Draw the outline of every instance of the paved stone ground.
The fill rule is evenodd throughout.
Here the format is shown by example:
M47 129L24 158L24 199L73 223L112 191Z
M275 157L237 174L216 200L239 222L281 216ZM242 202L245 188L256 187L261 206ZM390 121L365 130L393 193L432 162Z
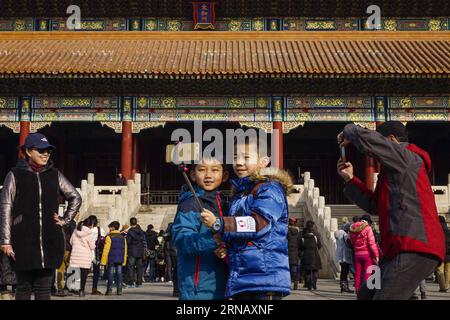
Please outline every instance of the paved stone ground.
M90 295L90 290L85 290L87 294L83 299L76 296L65 297L63 298L57 297L51 297L55 300L178 300L172 297L172 286L167 283L144 283L141 288L125 289L124 288L122 296L112 295L114 296L94 296ZM307 289L301 288L297 291L292 291L290 296L284 298L287 300L357 300L354 294L340 294L339 282L335 280L321 279L318 282L318 291L308 291ZM447 293L439 293L439 288L437 284L429 282L427 282L428 291L427 295L429 300L450 300L450 291ZM100 281L99 290L104 293L106 290L106 281ZM90 289L92 284L90 277L89 279L86 288Z

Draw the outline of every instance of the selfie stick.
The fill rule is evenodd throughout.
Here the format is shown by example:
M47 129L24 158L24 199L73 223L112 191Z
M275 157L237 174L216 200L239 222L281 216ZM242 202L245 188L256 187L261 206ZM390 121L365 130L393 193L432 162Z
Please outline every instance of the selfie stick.
M179 165L179 169L183 176L190 190L193 195L196 202L201 212L202 210L203 212L203 206L200 200L197 196L193 187L186 173L188 172L188 168L183 163Z
M193 195L196 202L201 212L202 211L203 211L204 206L202 204L200 200L197 196L193 187L187 175L187 173L189 170L183 161L178 167L179 170L182 174L190 190ZM174 143L175 145L176 146L182 144L180 143L182 142L178 141Z

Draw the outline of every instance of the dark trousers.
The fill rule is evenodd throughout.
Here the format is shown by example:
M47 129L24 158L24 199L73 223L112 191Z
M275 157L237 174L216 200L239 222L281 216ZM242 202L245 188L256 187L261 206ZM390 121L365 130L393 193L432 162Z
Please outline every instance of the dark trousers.
M51 292L52 280L55 273L55 269L34 269L36 270L22 271L16 271L17 282L16 295L16 300L31 300L31 294L34 293L35 300L51 300Z
M80 290L83 291L85 290L85 286L86 286L87 279L90 269L84 268L80 268Z
M172 278L173 267L172 256L168 255L165 256L166 268L166 281L172 281L173 276Z
M116 275L116 281L117 289L120 290L122 289L122 264L118 263L119 264L109 264L108 267L107 274L108 272L107 290L112 290L113 285L114 281L114 275Z
M348 282L348 275L350 271L350 265L347 263L340 263L341 268L340 279L341 283L344 282Z
M381 268L381 289L368 290L367 283L363 283L358 294L358 299L363 300L408 300L414 293L416 289L420 284L422 280L429 276L439 264L438 258L432 255L419 253L408 252L399 254L391 260L383 261Z
M159 278L166 277L166 265L165 263L161 264L158 263L157 266L157 277ZM167 281L166 278L165 281Z
M142 285L143 271L143 258L141 257L135 257L129 256L128 259L128 284L132 285L136 279L136 285ZM137 272L137 277L135 280L136 270Z
M98 282L100 278L100 264L95 264L94 262L93 267L93 289L97 289L98 285Z
M177 262L177 258L176 256L172 256L172 272L173 286L174 292L179 292L178 285L178 279Z
M305 270L305 274L304 272L305 278L305 284L308 289L316 289L317 287L318 270Z
M284 297L283 294L275 292L242 292L232 296L232 300L280 300Z

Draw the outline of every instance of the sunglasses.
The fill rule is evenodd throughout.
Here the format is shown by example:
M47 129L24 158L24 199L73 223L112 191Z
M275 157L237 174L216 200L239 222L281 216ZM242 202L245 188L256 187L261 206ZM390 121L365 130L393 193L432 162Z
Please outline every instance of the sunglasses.
M46 153L51 154L52 150L53 149L38 149L34 148L31 150L34 150L38 152L40 154L44 154Z

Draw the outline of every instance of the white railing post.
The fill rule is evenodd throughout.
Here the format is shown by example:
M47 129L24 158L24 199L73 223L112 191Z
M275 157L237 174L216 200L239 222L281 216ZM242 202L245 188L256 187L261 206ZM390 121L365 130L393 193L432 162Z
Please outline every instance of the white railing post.
M117 196L115 199L115 203L114 207L110 210L109 219L109 221L114 221L119 220L120 223L122 223L121 218L120 220L119 216L123 209L123 205L122 198L121 196Z
M328 233L330 232L331 220L331 208L329 207L325 207L324 212L324 224L326 233Z
M333 233L338 230L338 222L337 218L332 218L331 221L331 233ZM332 239L334 239L333 237Z
M137 207L140 207L141 203L141 174L137 173L135 175L135 203Z

